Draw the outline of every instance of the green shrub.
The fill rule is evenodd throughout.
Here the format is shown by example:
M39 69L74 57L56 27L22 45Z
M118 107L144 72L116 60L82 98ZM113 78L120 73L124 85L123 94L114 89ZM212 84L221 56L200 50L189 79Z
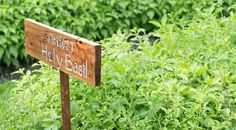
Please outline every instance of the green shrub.
M236 106L235 102L236 96L236 76L235 72L236 68L236 33L236 16L234 15L228 18L217 19L216 17L207 13L203 13L198 16L202 18L191 21L190 25L181 29L175 24L164 24L157 32L153 32L161 36L160 42L156 43L152 46L148 43L148 35L136 36L142 43L137 43L127 42L127 35L119 33L111 38L101 41L104 48L103 52L102 67L102 83L100 87L92 87L73 78L70 85L71 97L72 125L73 129L177 129L236 129ZM60 119L59 72L44 66L40 69L33 72L28 71L20 80L16 81L16 86L10 93L9 104L9 108L1 110L0 117L4 117L1 121L0 128L11 129L61 129L61 124ZM130 49L133 45L137 45L138 49L131 51Z
M0 87L0 109L1 111L9 108L10 107L8 103L9 95L10 90L15 87L15 86L14 82L8 81L3 81L5 82L1 82ZM0 117L0 122L2 123L1 121L5 118L1 116ZM0 124L0 129L3 129L1 125Z
M109 36L118 30L122 30L122 32L127 32L134 27L138 27L144 28L150 32L154 27L148 22L153 19L159 20L163 16L170 14L169 21L174 22L180 18L191 19L192 15L193 15L205 8L208 8L212 6L219 8L218 11L222 12L223 9L226 17L232 9L227 8L233 4L234 0L225 0L221 1L213 0L212 1L206 0L197 1L193 0L174 0L170 1L154 0L98 0L81 0L77 1L71 0L27 0L23 1L17 0L0 0L0 52L0 64L11 65L18 66L20 60L27 61L31 60L24 54L24 42L23 19L27 17L31 18L60 29L65 29L69 32L85 38L96 40L102 39Z

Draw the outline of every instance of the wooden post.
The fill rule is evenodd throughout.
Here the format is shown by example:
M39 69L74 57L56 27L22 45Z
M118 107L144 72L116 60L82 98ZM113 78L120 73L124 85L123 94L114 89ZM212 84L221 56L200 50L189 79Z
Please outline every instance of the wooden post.
M61 103L62 119L62 126L63 130L71 130L71 125L70 108L70 100L69 83L69 75L65 73L62 71L60 71L60 78L61 94ZM60 30L66 32L65 28Z
M61 94L61 102L62 118L62 124L63 130L71 130L71 125L70 108L70 101L69 84L69 75L61 71L60 72L60 78Z

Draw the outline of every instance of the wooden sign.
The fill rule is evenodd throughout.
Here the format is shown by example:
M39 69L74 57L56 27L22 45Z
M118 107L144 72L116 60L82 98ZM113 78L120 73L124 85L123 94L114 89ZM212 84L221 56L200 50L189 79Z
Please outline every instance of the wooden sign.
M95 86L100 84L101 68L101 48L99 44L95 43L68 33L61 31L30 19L24 19L25 33L25 43L26 53L38 59L47 63L60 70L60 75L61 97L62 121L62 126L63 130L71 130L70 105L69 80L69 75L73 76L91 85Z
M24 19L25 31L25 36L26 42L25 46L26 50L26 53L36 58L49 64L67 74L77 78L91 85L95 86L100 84L101 70L101 48L99 44L98 44L76 36L48 26L30 19Z

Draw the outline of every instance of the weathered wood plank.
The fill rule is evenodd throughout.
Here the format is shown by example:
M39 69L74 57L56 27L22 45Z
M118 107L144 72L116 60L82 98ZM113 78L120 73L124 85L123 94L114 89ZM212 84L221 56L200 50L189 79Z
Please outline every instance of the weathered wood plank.
M35 21L30 19L25 19L24 23L25 29L25 37L26 41L25 42L26 53L57 68L66 73L83 81L95 86L100 84L101 76L101 46L98 44L90 41L62 31L54 28Z

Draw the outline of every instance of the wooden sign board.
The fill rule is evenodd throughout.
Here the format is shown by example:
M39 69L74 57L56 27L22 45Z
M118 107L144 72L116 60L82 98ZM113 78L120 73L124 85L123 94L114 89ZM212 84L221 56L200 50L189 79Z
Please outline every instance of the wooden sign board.
M101 70L101 48L99 44L95 43L68 33L62 31L49 26L43 24L30 19L24 19L26 46L25 44L26 53L59 69L65 73L72 76L77 78L91 85L95 86L100 84Z

